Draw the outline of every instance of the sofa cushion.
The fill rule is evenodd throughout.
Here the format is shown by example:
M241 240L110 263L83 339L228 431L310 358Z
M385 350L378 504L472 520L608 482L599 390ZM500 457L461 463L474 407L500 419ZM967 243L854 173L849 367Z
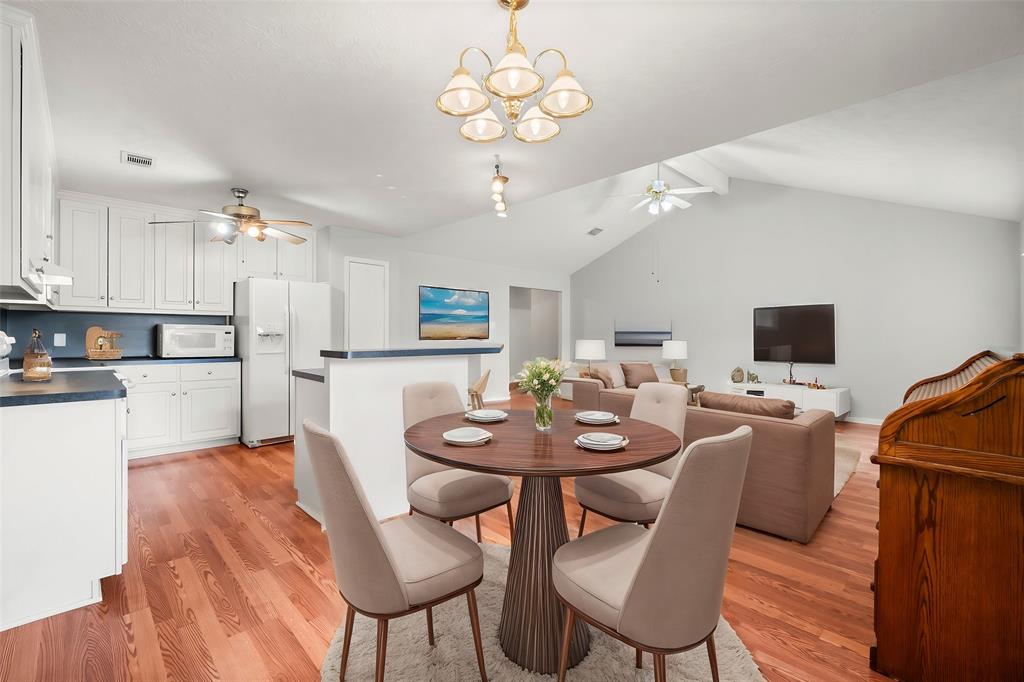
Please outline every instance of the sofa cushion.
M700 405L705 408L771 417L785 419L793 419L795 414L795 405L792 401L786 400L717 393L703 390L700 394Z
M591 369L591 377L600 379L605 384L605 388L620 388L625 386L625 377L619 363L611 363L603 362L601 363L593 363Z
M658 382L659 379L652 364L648 362L631 362L627 363L619 363L624 375L625 386L629 388L637 388L641 383L650 382Z

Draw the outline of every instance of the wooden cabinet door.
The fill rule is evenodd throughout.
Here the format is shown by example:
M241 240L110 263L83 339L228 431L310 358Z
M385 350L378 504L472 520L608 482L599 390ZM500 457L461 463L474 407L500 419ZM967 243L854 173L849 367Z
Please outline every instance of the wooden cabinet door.
M155 242L155 309L160 310L194 310L194 288L194 227L192 222L156 225L154 230ZM174 220L177 218L157 215L156 220Z
M216 233L212 226L197 224L195 228L195 263L194 310L228 315L233 314L233 287L237 266L236 245L229 245L221 241L212 243L211 239Z
M181 422L179 386L178 382L168 382L138 385L128 391L127 402L127 446L130 453L135 450L175 444L179 441L180 427Z
M182 392L181 442L192 442L238 436L240 432L240 384L238 380L185 381L180 384Z
M278 275L278 251L277 240L269 238L262 242L241 234L235 244L238 251L238 279L244 279L250 277L275 279Z
M152 309L154 305L154 226L149 224L153 219L152 215L141 211L114 207L110 207L108 218L108 299L110 308Z
M105 205L65 199L60 201L59 264L72 270L74 274L74 284L58 287L58 301L62 307L105 307L107 303L107 243L108 209Z
M314 281L314 273L315 233L310 229L295 228L291 231L308 239L305 243L297 245L282 241L278 241L278 266L279 278L291 281Z

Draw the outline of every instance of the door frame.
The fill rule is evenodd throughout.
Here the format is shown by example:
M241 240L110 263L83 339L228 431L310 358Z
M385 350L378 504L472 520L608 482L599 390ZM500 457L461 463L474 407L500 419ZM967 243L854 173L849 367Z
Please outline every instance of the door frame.
M346 349L350 347L350 331L351 327L350 320L351 305L350 296L350 265L354 263L384 267L384 324L385 348L390 347L390 270L389 261L350 256L345 256L343 260L344 268L344 287L343 292L344 318L344 344Z

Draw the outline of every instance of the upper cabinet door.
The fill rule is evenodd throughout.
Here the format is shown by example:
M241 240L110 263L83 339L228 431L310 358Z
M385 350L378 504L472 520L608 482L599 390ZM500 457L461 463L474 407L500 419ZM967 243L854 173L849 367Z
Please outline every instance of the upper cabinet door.
M238 251L238 279L244 279L249 277L277 279L278 267L278 251L277 240L269 238L262 242L244 235L240 235L236 243L236 247Z
M78 307L105 307L107 303L107 238L108 210L104 205L80 201L63 199L60 203L59 264L72 270L74 274L74 284L60 287L58 301L61 306Z
M154 305L154 226L149 224L153 216L142 211L110 207L108 221L108 296L109 306L115 308L152 309Z
M237 245L229 245L221 241L210 241L217 232L208 225L196 224L195 229L195 290L194 309L200 311L227 314L233 314L233 284L236 278L236 253Z
M155 244L155 309L160 310L192 310L194 306L194 226L192 222L156 225L154 230ZM180 217L157 215L156 220L180 220Z
M278 264L279 278L291 281L314 281L315 232L309 228L293 230L297 234L308 239L304 244L296 245L283 241L278 241Z

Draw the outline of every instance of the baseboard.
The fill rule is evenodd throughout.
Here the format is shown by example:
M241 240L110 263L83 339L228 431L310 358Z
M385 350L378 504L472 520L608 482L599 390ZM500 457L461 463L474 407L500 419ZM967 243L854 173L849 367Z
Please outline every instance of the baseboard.
M846 417L841 420L847 422L861 424L878 426L882 424L884 420L880 419L873 418L859 417Z
M174 454L216 447L221 447L238 443L238 436L233 437L204 441L181 443L151 448L144 448L132 451L128 450L128 459L133 460L169 454Z
M302 502L297 500L295 503L298 508L299 508L318 523L320 524L322 530L324 530L325 526L322 518L320 514L315 513L310 507Z

